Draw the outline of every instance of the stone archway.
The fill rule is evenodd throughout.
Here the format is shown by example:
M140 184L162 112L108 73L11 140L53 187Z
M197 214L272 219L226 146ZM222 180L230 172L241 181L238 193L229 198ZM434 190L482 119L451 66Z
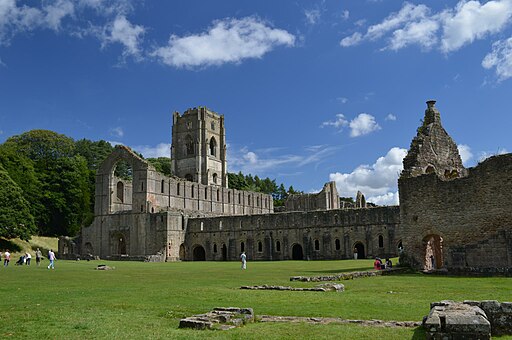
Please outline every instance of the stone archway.
M354 245L354 249L357 250L357 259L366 259L365 248L363 244L364 243L358 242Z
M441 236L435 234L431 234L423 238L424 253L423 266L424 270L432 270L439 269L443 267L443 257L442 244L443 240Z
M227 249L226 244L223 244L223 245L221 249L222 257L222 261L226 261L227 259Z
M200 245L198 245L194 247L193 252L193 261L205 261L206 259L206 254L205 249Z
M181 244L179 248L179 258L181 261L185 260L186 254L185 248L184 244Z
M111 241L111 254L114 255L127 255L127 241L125 235L121 232L116 232L112 234Z
M303 260L304 258L303 249L301 245L299 244L294 244L292 247L292 260Z

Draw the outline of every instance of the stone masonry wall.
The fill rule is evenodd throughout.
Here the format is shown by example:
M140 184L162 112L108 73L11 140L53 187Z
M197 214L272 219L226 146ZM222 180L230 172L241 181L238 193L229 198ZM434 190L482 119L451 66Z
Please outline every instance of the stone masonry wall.
M474 168L470 168L468 176L448 181L441 180L435 173L412 178L400 177L399 182L401 233L406 253L415 259L419 268L424 267L426 240L430 234L442 237L442 262L444 267L451 269L481 271L486 268L510 268L512 264L512 177L512 153L489 158Z
M325 211L278 213L258 215L202 218L192 218L188 220L185 247L187 260L194 260L194 251L198 246L204 249L206 260L238 260L242 249L242 244L249 260L285 260L294 259L293 247L300 247L304 259L319 260L352 258L355 243L362 243L367 257L376 256L384 257L397 255L400 240L399 215L399 208L395 206L360 209L334 210Z

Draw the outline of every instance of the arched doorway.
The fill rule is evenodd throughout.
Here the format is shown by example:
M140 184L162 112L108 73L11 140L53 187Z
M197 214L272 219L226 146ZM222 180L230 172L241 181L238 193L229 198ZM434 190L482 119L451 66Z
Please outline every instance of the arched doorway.
M126 238L123 233L119 232L117 232L112 235L111 244L111 254L114 255L126 255L127 253L127 243Z
M442 239L439 235L433 234L427 236L423 238L423 243L425 251L424 262L424 270L432 270L439 269L443 267Z
M365 259L366 257L364 246L361 242L359 242L355 244L354 249L358 250L357 251L357 259Z
M225 244L224 243L221 249L222 255L222 260L225 261L227 260L227 248Z
M185 248L184 244L181 244L179 248L179 259L183 261L184 259L185 261L186 251L185 253Z
M294 244L292 248L292 260L303 260L304 256L303 253L303 249L301 245L299 244Z
M195 247L193 251L193 260L196 261L204 261L206 260L206 256L205 249L201 246L199 245Z

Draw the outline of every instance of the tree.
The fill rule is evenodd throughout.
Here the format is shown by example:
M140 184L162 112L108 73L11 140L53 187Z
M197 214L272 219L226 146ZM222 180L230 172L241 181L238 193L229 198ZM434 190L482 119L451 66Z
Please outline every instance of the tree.
M154 166L157 171L167 176L171 176L172 175L171 168L171 159L167 157L160 157L156 158L151 158L145 159L153 166Z
M90 170L96 171L101 163L107 158L114 149L110 143L103 140L97 141L96 142L86 139L82 139L75 142L75 154L80 155L86 159L87 165Z
M18 237L27 241L36 232L36 228L32 214L30 213L29 204L23 196L23 193L21 189L10 177L6 170L0 165L0 237L7 238L14 238Z

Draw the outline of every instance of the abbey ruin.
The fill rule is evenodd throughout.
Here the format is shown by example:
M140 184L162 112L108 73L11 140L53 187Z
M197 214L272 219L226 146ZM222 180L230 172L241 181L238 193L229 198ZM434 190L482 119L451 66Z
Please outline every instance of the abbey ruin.
M285 204L285 212L274 212L272 196L260 193L228 189L224 117L204 107L190 109L181 114L173 113L171 159L172 177L165 176L127 147L119 146L102 164L96 175L95 216L93 223L83 229L77 239L60 238L59 253L68 257L93 255L106 259L161 261L237 260L243 250L250 260L317 260L354 258L354 251L358 258L397 256L403 251L403 258L418 269L445 269L456 271L512 273L512 154L491 157L472 169L464 168L455 143L441 125L441 118L434 101L428 101L423 122L411 143L398 183L400 198L400 206L368 207L360 193L354 206L348 207L340 202L335 183L327 183L319 194L291 196ZM124 176L117 170L121 163L125 169Z

